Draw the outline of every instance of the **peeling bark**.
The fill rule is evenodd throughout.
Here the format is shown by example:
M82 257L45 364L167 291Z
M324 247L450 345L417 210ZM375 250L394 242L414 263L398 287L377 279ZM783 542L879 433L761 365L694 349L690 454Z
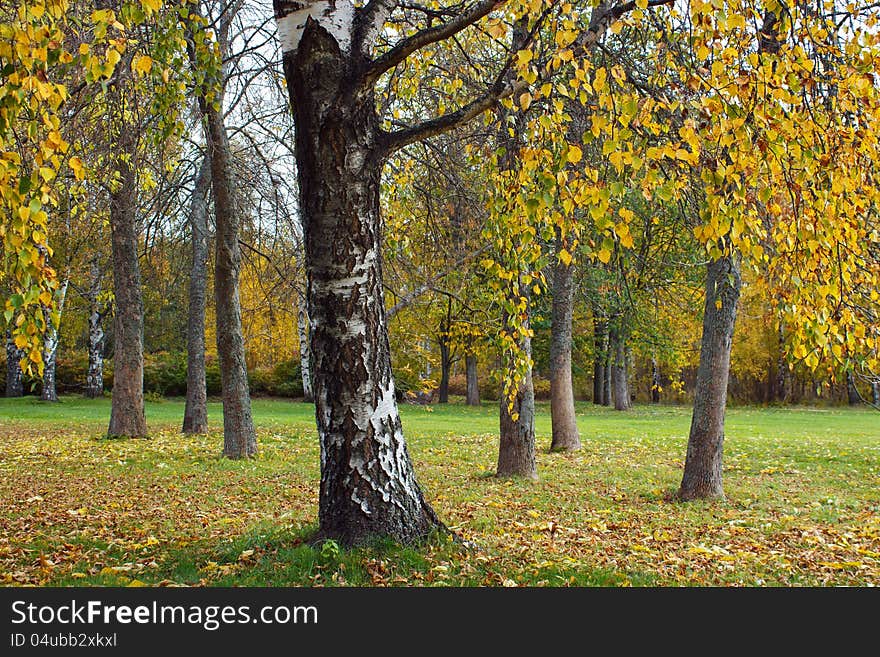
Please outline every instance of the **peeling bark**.
M42 380L41 401L57 402L56 375L57 351L59 343L60 321L63 314L69 283L69 278L64 278L56 297L57 301L56 311L59 325L54 324L51 317L51 311L49 307L44 306L43 311L47 329L44 337L43 350L44 370Z
M97 258L93 258L90 267L90 285L86 298L89 305L88 328L88 368L84 393L87 398L97 398L103 396L104 390L103 370L104 332L102 324L107 308L99 302L102 274Z
M382 276L379 188L384 152L378 142L380 133L373 88L359 85L358 71L363 62L359 53L346 54L321 19L306 21L294 49L285 48L283 63L296 125L296 153L305 247L316 415L321 450L321 477L319 503L320 535L348 545L362 544L375 537L387 537L405 543L423 540L441 524L423 496L408 453L397 406L386 321ZM295 3L275 2L277 20L281 21L296 8Z
M697 374L693 413L683 477L678 495L684 501L709 498L723 498L722 463L725 413L732 341L741 287L740 263L737 254L711 261L707 266L704 314L699 366Z
M301 370L301 378L303 387L304 401L310 403L314 402L314 394L312 385L311 364L311 351L309 345L309 319L306 301L304 296L297 294L297 325L299 341Z

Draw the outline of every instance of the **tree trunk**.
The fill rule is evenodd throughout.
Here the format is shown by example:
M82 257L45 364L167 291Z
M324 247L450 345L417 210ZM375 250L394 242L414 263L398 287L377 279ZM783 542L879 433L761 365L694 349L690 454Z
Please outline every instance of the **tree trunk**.
M447 337L442 336L438 338L440 350L441 362L441 376L438 393L438 403L448 403L449 397L449 383L451 363L450 349Z
M5 394L6 398L23 397L23 380L20 362L24 356L24 352L16 346L12 338L11 332L7 329L6 334L6 387Z
M465 356L466 368L466 381L467 385L466 392L466 404L470 406L480 406L480 397L477 367L477 357L473 354L469 354Z
M115 437L143 437L147 435L143 390L143 304L138 256L137 211L137 179L133 161L135 155L134 128L130 125L121 125L117 141L118 152L129 157L119 157L116 162L119 179L118 186L110 193L110 217L114 297L115 301L114 332L114 379L108 435ZM119 91L117 100L121 112L124 93Z
M605 370L606 354L607 326L605 322L601 322L594 319L594 360L593 383L593 404L598 405L605 405Z
M208 200L211 183L211 165L209 155L205 153L195 181L190 208L190 222L192 246L192 262L190 275L187 326L187 369L185 410L181 432L187 434L202 434L208 432L205 348L205 325L207 282L208 240Z
M880 381L873 381L872 384L872 404L876 407L880 408Z
M576 418L572 377L572 323L574 286L573 281L573 267L557 259L553 271L553 283L551 318L550 371L551 418L552 428L551 451L573 451L581 448ZM557 235L557 253L564 249L566 245L559 235Z
M707 266L706 292L699 367L697 374L693 413L683 477L679 492L681 500L711 498L723 498L722 461L725 411L732 341L741 287L741 275L738 255L734 254L710 262Z
M846 372L847 401L850 406L861 404L862 399L856 386L855 378L852 372Z
M603 393L602 402L604 406L612 406L613 402L612 387L612 378L613 362L611 345L610 332L605 339L605 358L603 376L604 374L603 385Z
M59 341L60 323L64 308L69 282L69 277L64 279L57 294L57 316L58 325L53 323L50 309L44 306L43 310L47 328L44 338L43 350L44 370L42 380L41 401L57 402L56 375L57 352Z
M498 461L496 473L498 477L520 477L537 480L535 433L535 401L531 365L527 372L520 382L512 400L503 389L500 402L500 437ZM515 355L506 349L503 356L504 366L511 376L515 367ZM531 340L528 336L520 337L520 348L524 357L531 359ZM507 325L507 314L505 313L505 325ZM528 323L524 328L528 329Z
M627 371L626 340L623 330L615 326L610 333L614 360L611 372L614 404L615 411L624 411L631 408Z
M652 357L651 361L652 373L651 397L652 403L657 404L660 402L660 398L661 380L659 366L656 357Z
M320 535L348 545L361 544L375 537L388 537L404 543L425 539L441 523L425 500L417 482L403 434L391 366L382 281L381 246L382 242L379 193L383 155L378 142L380 134L372 88L355 90L360 55L343 53L333 35L316 20L307 20L296 44L282 38L284 67L296 125L296 155L305 246L317 425L321 450L321 476L319 506ZM289 34L298 18L292 11L296 4L275 2L280 35ZM339 2L337 15L341 21L351 20L352 6Z
M300 351L301 375L304 397L304 401L310 403L314 402L314 394L312 385L311 364L311 352L309 346L309 319L305 296L297 294L297 301L298 309L297 314L297 323Z
M205 118L215 215L215 286L216 338L221 377L224 429L224 444L223 453L227 458L238 459L254 456L257 450L256 437L252 416L242 328L239 289L240 252L239 239L240 220L234 204L231 155L222 115L213 105L200 98L199 102Z
M89 289L86 296L89 305L88 326L88 368L84 396L88 398L97 398L102 396L104 391L103 368L104 333L102 325L103 319L106 309L99 299L101 291L102 272L97 257L93 257L90 266L90 280Z

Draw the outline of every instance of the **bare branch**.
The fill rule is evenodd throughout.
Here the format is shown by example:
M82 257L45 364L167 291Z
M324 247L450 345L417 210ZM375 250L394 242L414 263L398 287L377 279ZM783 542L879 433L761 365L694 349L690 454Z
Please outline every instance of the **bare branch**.
M509 84L501 82L495 84L483 95L457 110L423 122L415 126L389 133L382 133L380 149L384 157L408 145L448 131L466 123L491 108L500 100L526 89L528 85L523 81L515 81Z
M370 64L366 71L364 81L369 86L385 72L403 61L412 53L426 46L451 37L475 23L488 14L499 5L503 4L506 0L479 0L448 21L437 26L424 29L402 40Z

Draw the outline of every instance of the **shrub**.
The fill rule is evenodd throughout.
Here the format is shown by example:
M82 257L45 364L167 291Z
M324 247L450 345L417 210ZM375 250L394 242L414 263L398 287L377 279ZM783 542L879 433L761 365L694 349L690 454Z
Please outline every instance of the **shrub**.
M454 376L450 376L449 383L449 395L458 395L465 396L467 393L467 380L465 374L457 374Z

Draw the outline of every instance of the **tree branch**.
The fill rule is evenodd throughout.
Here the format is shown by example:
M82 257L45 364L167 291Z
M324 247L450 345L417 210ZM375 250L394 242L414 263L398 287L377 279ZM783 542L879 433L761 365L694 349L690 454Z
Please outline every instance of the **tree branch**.
M385 72L403 61L412 53L426 46L449 38L475 23L488 14L499 5L503 4L506 0L479 0L450 20L437 26L424 29L400 41L368 66L364 78L364 83L368 86L372 84ZM365 12L375 2L380 0L374 0L365 8Z
M392 132L383 132L380 136L380 146L381 154L385 157L406 146L453 129L466 123L489 109L497 102L527 88L528 84L520 80L507 84L500 80L495 82L486 93L455 111L423 122L417 125Z
M487 250L489 245L485 245L476 251L466 254L453 263L452 267L433 276L425 283L404 296L390 308L386 312L386 319L389 320L394 317L397 313L410 305L417 299L426 293L435 289L436 284L441 280L454 271L458 271L463 264L483 253Z

